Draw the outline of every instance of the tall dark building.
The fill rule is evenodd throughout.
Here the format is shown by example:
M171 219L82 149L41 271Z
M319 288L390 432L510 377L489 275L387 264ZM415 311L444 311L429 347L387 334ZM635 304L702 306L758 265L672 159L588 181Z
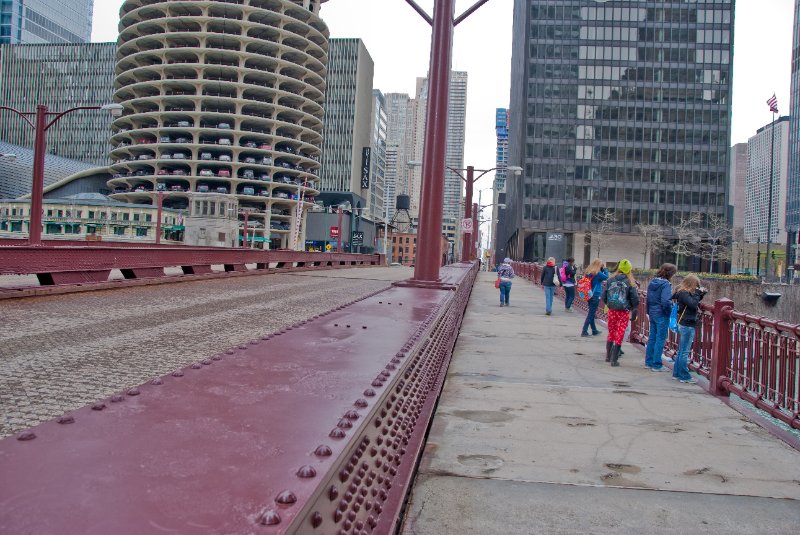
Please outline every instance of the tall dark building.
M595 255L600 236L598 218L606 215L606 242L601 256L610 259L638 254L641 262L639 225L662 225L668 232L693 213L701 213L705 225L710 215L726 216L728 151L730 144L730 94L734 13L733 0L671 1L515 0L513 36L509 164L524 167L522 177L507 180L508 250L516 259L541 260L554 240L561 240L561 252L585 262Z
M789 151L789 165L787 191L786 217L788 265L800 262L798 252L800 233L800 0L795 0L795 6L793 28L793 40L791 62L790 116Z

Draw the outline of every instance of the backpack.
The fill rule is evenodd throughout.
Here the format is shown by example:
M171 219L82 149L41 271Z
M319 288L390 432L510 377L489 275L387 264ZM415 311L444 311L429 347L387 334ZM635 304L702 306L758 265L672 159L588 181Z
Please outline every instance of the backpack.
M560 280L563 282L567 282L567 277L566 270L565 266L562 266L559 270L559 271Z
M629 286L626 280L615 279L610 281L607 286L606 304L610 310L625 310L629 308L628 292Z
M592 290L592 278L594 277L583 276L578 282L576 286L576 291L579 297L585 301L587 301L591 299L593 293Z

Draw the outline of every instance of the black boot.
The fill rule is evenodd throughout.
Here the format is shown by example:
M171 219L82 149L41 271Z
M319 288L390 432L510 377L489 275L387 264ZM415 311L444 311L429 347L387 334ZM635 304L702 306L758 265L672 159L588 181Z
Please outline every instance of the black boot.
M615 366L613 367L619 366L618 360L621 347L622 346L614 344L611 350L611 366Z
M611 360L611 353L613 345L613 342L609 341L607 341L606 348L606 357L605 362L610 362Z

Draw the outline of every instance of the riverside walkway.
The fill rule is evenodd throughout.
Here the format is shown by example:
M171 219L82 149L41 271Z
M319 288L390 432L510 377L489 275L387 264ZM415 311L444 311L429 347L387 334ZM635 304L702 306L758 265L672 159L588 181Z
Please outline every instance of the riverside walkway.
M643 353L627 343L618 369L604 362L605 336L580 338L584 313L566 314L562 301L555 300L553 316L545 316L543 291L518 277L511 291L511 307L500 308L493 272L478 274L406 512L402 534L646 534L745 533L796 534L800 523L800 453L753 423L696 385L680 384L670 379L670 372L653 373L642 367Z

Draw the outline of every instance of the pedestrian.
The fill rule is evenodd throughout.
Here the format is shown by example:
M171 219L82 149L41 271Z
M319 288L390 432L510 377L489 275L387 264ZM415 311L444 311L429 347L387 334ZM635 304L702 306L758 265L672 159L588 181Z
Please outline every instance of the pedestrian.
M624 336L629 320L635 321L638 313L639 298L637 284L631 272L632 266L629 260L623 259L619 262L617 270L608 281L602 297L608 309L608 332L606 348L606 362L610 362L612 366L619 366L618 361Z
M576 269L574 265L574 258L570 257L565 260L564 261L560 269L559 275L565 291L565 307L566 311L571 313L573 312L572 305L575 299Z
M551 315L553 299L556 286L560 285L561 281L556 270L554 257L549 257L546 264L542 271L541 280L540 281L545 293L546 307L546 315Z
M663 371L662 356L669 329L669 322L672 305L672 287L670 281L677 271L677 267L670 263L664 263L659 269L655 277L649 284L647 290L647 312L649 320L649 332L644 366L654 371Z
M513 279L515 275L512 267L510 258L505 258L502 264L497 268L497 272L499 281L500 299L500 307L509 306L509 297Z
M582 329L581 336L585 337L589 336L589 328L591 327L591 334L596 336L602 333L596 328L595 319L601 296L603 282L609 278L608 271L603 261L598 258L593 261L586 270L584 276L591 280L591 286L592 290L591 297L588 301L588 312Z
M697 382L690 374L688 368L688 360L694 337L699 314L699 303L708 292L707 288L702 287L699 278L694 275L687 275L679 285L672 298L678 305L678 334L679 338L678 351L673 368L672 377L682 383L693 384Z

